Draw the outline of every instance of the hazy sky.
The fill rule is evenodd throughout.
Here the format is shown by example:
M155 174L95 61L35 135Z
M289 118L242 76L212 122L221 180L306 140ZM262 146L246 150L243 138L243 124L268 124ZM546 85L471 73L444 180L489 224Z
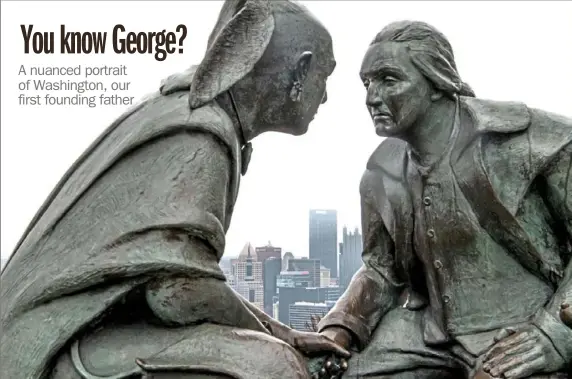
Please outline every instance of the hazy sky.
M254 141L254 151L248 173L242 180L242 186L227 240L227 254L236 255L247 240L258 246L270 241L297 255L308 255L308 210L313 207L338 209L340 230L345 223L352 228L360 223L358 184L369 155L380 142L374 131L365 107L365 90L358 77L361 60L370 41L387 23L402 19L417 19L433 24L448 36L453 46L460 75L482 98L522 101L531 106L572 116L572 2L472 2L302 1L331 31L338 66L328 83L328 102L321 108L307 135L299 137L276 134L264 135ZM157 89L161 79L200 61L221 4L215 1L143 2L75 2L2 2L1 23L1 250L3 259L7 257L36 211L57 182L71 164L97 136L123 111L125 107L26 107L18 105L18 83L25 79L18 75L19 65L126 65L131 87L125 94L138 98ZM122 56L109 52L104 55L24 55L20 24L33 24L36 31L57 31L61 23L73 31L110 31L119 22L132 31L173 30L183 22L188 28L183 54L172 55L162 62L155 61L151 55Z

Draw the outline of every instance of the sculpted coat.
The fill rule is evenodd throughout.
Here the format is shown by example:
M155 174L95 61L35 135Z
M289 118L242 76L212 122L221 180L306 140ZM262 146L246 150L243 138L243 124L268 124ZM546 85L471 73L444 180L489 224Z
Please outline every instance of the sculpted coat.
M187 96L175 94L170 96L154 96L129 111L115 123L84 153L63 178L36 216L1 276L2 364L4 373L10 377L37 378L55 353L78 331L101 315L123 295L161 271L223 276L216 262L223 252L225 234L232 212L240 177L240 151L234 128L228 117L214 104L190 112ZM189 259L184 255L189 243L187 234L203 237L218 255L216 259ZM94 292L103 283L113 283ZM23 367L30 367L30 372L22 372Z
M545 332L559 352L568 362L572 362L572 330L564 328L559 317L560 304L572 301L572 120L517 103L499 102L461 97L460 105L470 116L470 120L463 123L464 144L453 147L451 168L464 197L477 218L477 222L511 258L493 254L473 267L463 268L466 282L452 283L453 277L440 277L438 272L447 269L445 259L432 261L416 237L419 228L433 238L434 232L417 217L414 205L427 209L436 204L415 190L408 171L407 143L392 137L384 140L370 158L360 186L364 240L363 267L357 272L345 294L319 324L320 331L332 326L340 326L350 331L359 350L381 343L399 351L401 344L398 340L407 340L413 331L406 329L398 329L407 314L420 314L422 345L439 345L452 340L463 341L464 336L473 336L531 320ZM350 362L348 377L411 368L392 361L390 352L378 357L373 353L358 353ZM514 268L523 282L507 282L493 273L508 259L517 263ZM388 312L397 307L398 295L405 289L405 298L401 298L401 304L411 311L397 311L401 316L389 316ZM386 330L395 329L392 335L397 340L381 335L374 341L376 328ZM503 286L498 292L488 294L486 287L493 288L496 277ZM472 284L485 280L481 288ZM524 288L535 285L531 294ZM450 222L461 222L454 216Z

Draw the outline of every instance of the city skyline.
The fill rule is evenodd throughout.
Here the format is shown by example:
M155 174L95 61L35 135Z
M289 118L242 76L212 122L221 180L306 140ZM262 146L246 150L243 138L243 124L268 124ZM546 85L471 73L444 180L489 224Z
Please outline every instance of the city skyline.
M247 173L241 180L241 188L227 235L227 254L236 255L246 240L259 247L268 240L299 256L308 256L307 210L311 208L336 209L349 228L360 224L360 205L359 184L369 157L382 140L376 136L365 103L366 92L358 75L363 57L373 37L388 23L401 19L419 19L434 25L450 38L455 50L456 64L463 78L482 98L525 102L528 106L570 116L570 97L572 93L572 58L565 46L572 27L567 19L570 5L563 2L548 7L542 3L473 3L469 2L419 3L413 7L407 2L301 1L331 31L337 67L328 82L328 100L319 110L306 135L294 137L271 132L253 140L253 152ZM15 107L14 96L2 96L2 237L0 250L3 259L10 255L28 224L63 174L104 129L125 111L124 107L71 108L51 107ZM3 14L20 15L31 23L43 24L47 28L61 24L78 25L94 31L103 31L114 26L117 20L130 19L133 30L162 30L166 24L178 25L180 14L201 15L188 26L184 54L173 54L163 62L157 62L151 56L131 55L25 55L19 41L9 31L19 30L19 17L3 17L2 50L9 59L1 66L3 89L17 88L20 78L15 74L24 60L29 65L55 65L89 65L126 66L130 88L124 95L138 99L158 89L161 80L202 60L210 32L217 19L221 1L177 2L177 13L169 7L158 7L151 2L142 2L138 10L139 17L133 18L132 5L125 3L114 3L112 20L107 9L96 4L68 2L56 19L45 19L54 6L40 2L31 8L20 2L3 2ZM530 46L543 46L550 56L551 71L559 74L559 86L554 86L551 80L539 81L532 88L525 79L534 68L545 66L546 56L530 54ZM552 38L547 38L532 27L541 19L551 19ZM340 22L339 14L359 22L360 27L348 33L347 26ZM487 28L482 28L482 19L470 16L476 12L487 14ZM511 19L511 28L506 28L506 19ZM90 15L78 20L80 14ZM501 60L489 57L502 56Z
M309 258L309 246L300 253L288 248L288 244L274 243L274 239L270 238L263 238L262 236L257 241L253 240L244 240L240 248L234 252L227 249L222 258L237 258L244 247L244 245L249 243L256 249L269 246L274 247L280 247L282 250L282 257L287 253L292 253L296 258L301 257L305 257ZM341 241L345 229L361 233L361 228L360 226L342 222L337 224L337 243L343 242ZM306 212L314 210L322 210L322 208L311 208ZM340 253L339 248L337 252L338 256ZM259 241L266 241L264 242L257 242ZM334 209L330 209L333 210L338 210Z

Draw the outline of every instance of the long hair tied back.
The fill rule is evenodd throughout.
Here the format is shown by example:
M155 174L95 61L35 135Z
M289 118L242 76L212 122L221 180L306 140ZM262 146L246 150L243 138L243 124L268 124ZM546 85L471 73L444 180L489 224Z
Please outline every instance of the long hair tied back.
M454 59L452 47L446 37L437 29L426 23L418 21L399 21L390 24L377 34L371 44L382 42L399 42L407 45L413 63L421 72L438 90L442 91L451 97L463 96L470 97L476 97L471 87L460 79Z

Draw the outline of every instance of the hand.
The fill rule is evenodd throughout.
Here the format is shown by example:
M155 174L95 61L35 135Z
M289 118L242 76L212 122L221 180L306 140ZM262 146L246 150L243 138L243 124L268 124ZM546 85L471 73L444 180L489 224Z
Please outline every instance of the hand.
M319 333L335 342L339 345L346 349L350 348L351 342L351 335L346 329L339 327L329 327L322 331L323 332Z
M163 95L168 95L180 91L187 91L190 89L192 82L194 70L191 68L180 73L174 74L168 77L161 82L160 89L160 93Z
M560 316L562 322L570 328L572 328L572 308L570 304L564 303L561 305Z
M288 343L295 348L306 355L323 355L328 353L332 353L339 357L348 358L351 356L350 352L344 347L335 342L335 341L327 336L320 333L291 330L288 337Z
M310 361L309 366L310 371L312 379L340 379L349 366L345 358L340 358L335 356L321 357Z
M534 325L529 325L518 332L511 328L503 329L495 339L496 344L483 356L483 369L494 377L503 377L507 379L514 379L525 378L538 373L547 373L557 371L561 369L565 366L564 360L556 350L546 335Z

